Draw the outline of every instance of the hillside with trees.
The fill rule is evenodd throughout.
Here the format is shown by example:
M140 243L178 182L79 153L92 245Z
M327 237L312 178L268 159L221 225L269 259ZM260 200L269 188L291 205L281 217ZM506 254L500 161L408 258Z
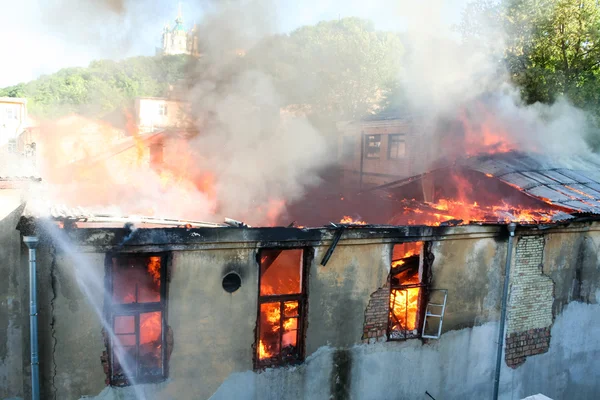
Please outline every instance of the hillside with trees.
M186 66L191 59L186 56L159 56L155 57L135 57L120 61L101 60L91 62L88 67L66 68L52 74L43 76L30 82L0 89L0 96L17 97L25 97L29 99L28 110L34 117L47 118L60 116L73 113L89 116L100 117L129 104L132 99L139 96L163 96L168 89L168 85L185 77Z
M400 34L376 30L371 22L358 18L345 18L302 27L290 33L266 37L249 50L244 57L232 59L231 71L258 69L269 76L285 104L301 107L315 118L329 121L358 118L368 113L392 107L402 108L402 93L398 90L405 46ZM459 29L465 44L478 46L495 54L499 65L505 65L512 83L520 90L523 101L528 105L538 102L549 104L564 96L577 106L588 111L593 119L600 120L600 6L593 0L476 0L466 7ZM210 67L210 56L197 60L184 56L151 57L135 57L120 61L94 61L86 68L67 68L27 83L0 89L0 96L28 97L30 113L35 117L54 117L71 113L101 117L121 108L137 96L164 96L169 85L185 78L193 84L201 71Z
M337 118L356 118L363 115L384 99L397 79L402 47L399 37L395 34L376 30L371 22L357 18L345 18L340 20L321 22L316 25L302 27L288 34L267 37L247 52L245 57L233 58L228 66L234 74L242 70L258 69L269 76L283 99L284 105L299 104L328 119ZM198 60L185 56L135 57L120 61L94 61L86 68L67 68L27 83L0 89L0 96L28 97L31 115L44 118L74 113L96 117L102 117L126 105L137 96L164 96L169 85L186 78L191 84L201 78L203 70L210 70L211 56Z

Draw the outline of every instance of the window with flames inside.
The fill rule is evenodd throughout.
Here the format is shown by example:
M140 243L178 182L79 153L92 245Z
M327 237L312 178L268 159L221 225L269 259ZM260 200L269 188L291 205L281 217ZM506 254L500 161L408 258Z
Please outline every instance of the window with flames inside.
M424 299L423 256L423 242L395 244L393 249L390 279L390 301L388 325L388 340L401 340L419 337L422 320L422 312Z
M110 383L114 386L123 386L135 383L153 382L163 380L166 376L165 353L165 334L166 322L165 315L166 287L164 255L147 255L141 256L120 255L108 257L107 272L110 297L107 317L113 331L109 343L110 353Z
M306 296L305 268L308 249L265 249L260 251L259 256L260 269L257 332L255 368L299 363L303 358L303 331L306 314Z

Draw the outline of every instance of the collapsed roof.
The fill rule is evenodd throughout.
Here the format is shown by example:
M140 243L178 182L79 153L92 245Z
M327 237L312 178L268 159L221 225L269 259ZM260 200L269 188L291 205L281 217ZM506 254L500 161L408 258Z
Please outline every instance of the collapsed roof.
M396 181L370 189L373 193L398 199L417 199L429 204L439 198L439 189L445 185L454 188L462 182L452 182L451 174L458 174L471 185L472 197L480 201L487 195L488 204L491 196L494 201L509 205L508 197L515 200L515 190L538 203L531 202L523 197L511 203L527 203L527 208L539 210L543 207L552 206L550 221L556 221L569 219L575 216L600 214L600 160L594 157L553 158L539 154L512 152L481 155L462 159L438 169L416 176ZM472 205L477 206L477 201L473 201Z
M307 196L288 213L287 222L280 220L279 226L291 226L290 222L296 221L303 226L323 226L331 222L336 223L344 219L346 223L355 224L359 218L369 225L445 225L477 223L500 224L512 221L533 224L557 222L572 219L576 216L591 219L600 214L600 161L594 157L557 159L538 154L510 152L470 157L420 175L382 185L354 195L322 194L318 196ZM230 220L220 223L125 215L116 210L49 205L43 206L28 204L23 216L27 218L48 218L61 222L77 222L80 227L84 223L121 225L131 223L147 226L202 227L247 227L242 223ZM434 204L440 197L455 198L456 183L449 178L456 173L473 188L474 201L461 203L464 209L471 211L487 201L503 204L508 208L499 211L494 207L482 208L474 218L454 218L450 212ZM520 219L515 209L520 207L532 210L525 221ZM435 220L419 218L425 212L436 216ZM348 222L347 215L356 216ZM445 184L446 193L441 190Z

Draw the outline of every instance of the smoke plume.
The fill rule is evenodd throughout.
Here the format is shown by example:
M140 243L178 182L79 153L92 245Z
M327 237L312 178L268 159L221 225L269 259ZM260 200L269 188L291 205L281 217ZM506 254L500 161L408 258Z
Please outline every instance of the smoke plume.
M484 13L474 13L470 15L470 23L486 41L464 41L450 40L451 28L440 16L429 12L433 8L430 3L412 3L404 9L410 25L404 39L408 49L402 70L402 90L408 106L412 113L425 121L421 134L426 144L421 150L430 156L423 158L419 169L426 170L432 167L431 160L439 162L468 154L469 149L485 151L493 140L503 141L516 150L566 156L584 155L591 156L584 137L590 126L586 114L563 98L551 105L538 104L524 105L518 89L510 83L509 75L502 61L507 34L503 27Z

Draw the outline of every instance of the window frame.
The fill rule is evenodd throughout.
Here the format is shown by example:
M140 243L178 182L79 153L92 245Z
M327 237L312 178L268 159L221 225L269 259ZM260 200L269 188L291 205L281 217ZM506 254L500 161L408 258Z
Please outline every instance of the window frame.
M162 374L158 376L138 377L138 370L134 379L135 384L162 382L168 378L168 361L167 334L168 326L167 322L168 270L171 254L167 252L146 252L142 253L107 253L105 259L105 282L104 313L106 322L110 324L110 329L114 331L115 316L134 316L135 325L136 342L140 341L139 320L140 314L161 311L161 342ZM144 258L161 257L160 278L160 302L120 304L113 302L113 265L111 260L115 257L123 257ZM114 366L113 347L113 337L108 335L107 345L108 363L109 368L108 375L110 385L118 387L131 386L131 382L125 377L118 377L113 375ZM136 343L136 353L139 353L139 343Z
M422 241L422 247L419 256L419 265L418 270L419 280L418 284L392 285L392 274L390 270L388 281L389 285L387 329L386 330L387 341L402 341L421 338L427 300L428 276L428 272L425 263L425 257L428 250L427 241ZM411 288L420 288L417 305L415 329L418 333L414 334L407 330L403 330L403 337L392 337L391 333L393 309L391 303L392 290L406 290ZM395 245L400 245L406 243L414 243L412 242L401 242L393 244L391 251L392 258Z
M163 116L163 117L167 116L168 112L167 104L161 103L159 103L158 106L158 112L159 116Z
M382 134L370 134L366 133L364 136L364 159L381 159L381 146ZM370 155L369 148L377 148L377 155ZM379 143L379 146L370 146L370 143ZM373 141L371 138L369 137L373 137Z
M406 134L388 134L388 150L387 152L388 160L401 160L406 158ZM398 146L395 147L396 151L396 155L392 157L392 144L398 144L403 142L404 146L404 151L402 155L398 155ZM397 137L400 140L392 140Z
M11 106L5 108L5 110L6 120L10 120L10 121L19 119L18 115L18 111L13 107L9 107Z
M308 304L308 283L309 269L312 264L314 255L314 251L312 247L301 246L285 247L275 247L266 246L258 249L256 253L256 258L258 269L257 306L257 314L255 328L255 338L253 346L253 353L254 369L257 370L272 367L281 367L301 364L305 359L305 335L307 326ZM279 302L281 307L285 301L298 301L297 353L297 359L290 361L281 359L281 350L277 361L267 360L259 360L259 353L261 305L265 303L270 303ZM261 281L261 253L265 250L302 250L301 293L297 294L275 295L260 295ZM280 342L283 335L280 332ZM282 311L280 307L280 316Z

